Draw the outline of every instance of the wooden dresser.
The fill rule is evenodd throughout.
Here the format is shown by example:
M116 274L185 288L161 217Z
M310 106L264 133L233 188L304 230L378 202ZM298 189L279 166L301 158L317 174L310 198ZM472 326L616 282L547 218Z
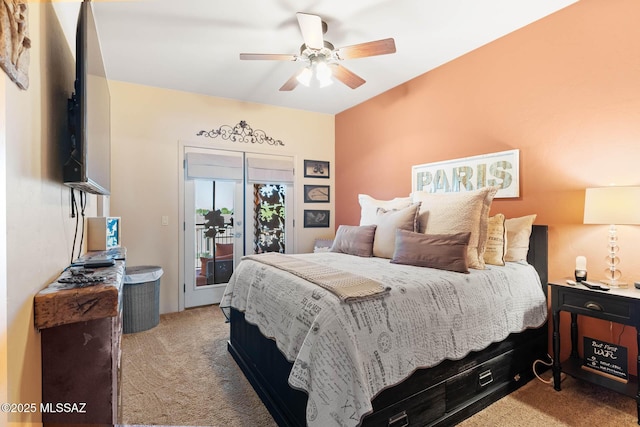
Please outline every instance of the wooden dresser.
M122 323L122 295L125 261L116 261L115 266L96 269L94 274L106 277L103 283L86 286L54 282L36 295L34 302L35 326L41 333L42 371L42 420L44 424L118 424L120 417L120 370ZM61 277L70 274L67 270Z

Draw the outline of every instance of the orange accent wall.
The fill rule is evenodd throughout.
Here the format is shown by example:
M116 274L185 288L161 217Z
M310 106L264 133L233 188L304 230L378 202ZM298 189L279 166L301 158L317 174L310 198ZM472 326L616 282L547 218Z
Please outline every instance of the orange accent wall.
M584 188L610 185L640 185L640 27L636 24L640 11L640 0L583 0L450 62L336 116L336 224L358 224L359 218L358 192L379 198L406 196L411 192L411 165L513 149L520 149L520 198L494 200L491 215L500 212L509 217L537 213L536 223L549 225L550 278L573 275L576 255L587 256L589 279L603 278L607 251L607 226L582 225ZM618 226L622 278L632 283L640 280L640 226ZM636 359L636 336L633 329L591 319L581 319L580 327L594 337L628 346L631 361ZM568 354L568 320L563 317L563 354ZM629 369L635 373L635 362ZM423 56L429 52L414 52Z

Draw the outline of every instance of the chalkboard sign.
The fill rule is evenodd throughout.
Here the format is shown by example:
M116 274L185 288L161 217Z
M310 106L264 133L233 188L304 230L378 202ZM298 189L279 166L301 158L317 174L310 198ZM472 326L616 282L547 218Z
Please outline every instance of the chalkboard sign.
M617 345L584 336L584 360L582 368L624 383L628 382L627 361L627 348L622 346Z

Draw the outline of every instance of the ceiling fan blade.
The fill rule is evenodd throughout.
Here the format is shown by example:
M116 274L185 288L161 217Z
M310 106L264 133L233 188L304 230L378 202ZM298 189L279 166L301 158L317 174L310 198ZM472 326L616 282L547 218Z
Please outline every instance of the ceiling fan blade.
M304 42L307 47L313 49L321 49L324 47L323 32L323 25L320 16L303 13L298 13L296 14Z
M290 54L271 54L249 53L240 53L240 60L270 60L291 61L295 61L297 56Z
M336 50L337 54L340 59L352 59L373 56L394 53L396 52L395 43L393 38L388 38L386 39L363 43L340 48Z
M330 65L334 77L352 89L355 89L365 83L365 80L351 71L344 67L339 64L334 64Z
M279 90L280 91L290 91L296 88L299 82L298 83L297 77L303 72L304 68L302 68L296 72L293 76L288 79L285 83Z

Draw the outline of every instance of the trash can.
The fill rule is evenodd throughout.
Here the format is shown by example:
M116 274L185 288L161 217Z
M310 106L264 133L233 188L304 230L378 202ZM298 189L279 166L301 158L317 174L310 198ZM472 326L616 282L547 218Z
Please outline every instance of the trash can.
M162 267L156 266L135 266L125 268L125 274L123 284L123 330L124 334L144 331L155 327L159 322L159 307L160 279L163 273Z

